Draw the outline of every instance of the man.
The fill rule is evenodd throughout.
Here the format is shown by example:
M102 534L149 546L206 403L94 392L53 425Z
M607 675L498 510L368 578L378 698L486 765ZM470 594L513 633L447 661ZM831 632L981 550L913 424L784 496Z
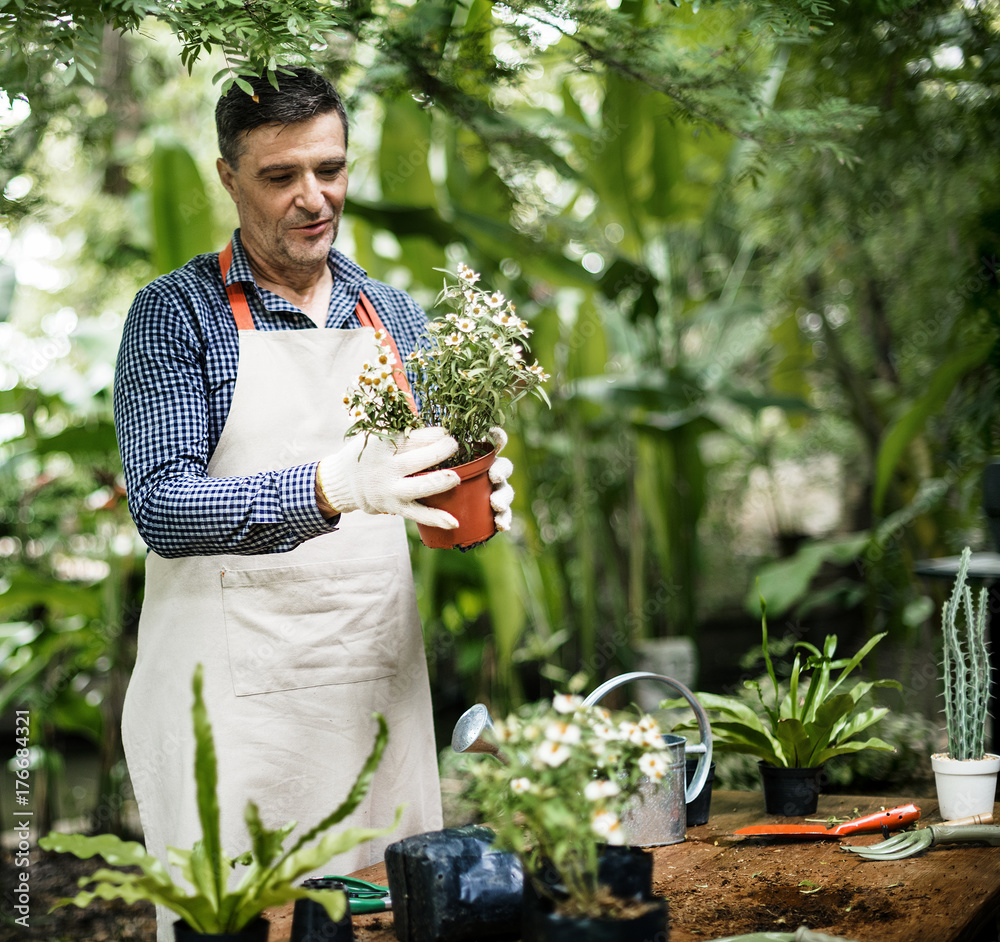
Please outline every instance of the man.
M274 90L265 79L254 82L255 97L235 88L218 102L219 177L237 206L240 225L225 252L198 257L139 292L127 318L116 373L115 412L132 516L150 548L137 658L124 709L122 737L149 850L166 860L166 845L189 847L200 835L195 803L189 685L196 665L204 664L206 699L218 750L223 845L231 855L248 848L242 810L252 797L270 828L295 820L304 830L341 802L372 746L375 710L389 720L390 743L364 805L344 824L375 827L391 824L396 805L407 804L402 827L390 837L335 860L328 869L344 873L379 860L388 842L442 825L429 691L403 517L447 528L458 524L449 514L418 504L419 498L453 488L459 478L449 469L410 478L450 457L458 445L441 429L422 429L396 444L343 436L350 423L343 394L371 353L375 328L386 330L401 358L413 349L426 317L408 295L375 281L334 248L347 188L347 118L334 87L316 73L299 67ZM499 460L493 501L501 528L509 525L509 461ZM160 912L159 939L169 939L169 914Z

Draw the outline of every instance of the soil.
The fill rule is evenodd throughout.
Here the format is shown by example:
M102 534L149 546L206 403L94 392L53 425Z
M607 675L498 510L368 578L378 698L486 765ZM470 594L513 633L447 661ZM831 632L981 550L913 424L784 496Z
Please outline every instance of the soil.
M0 870L4 875L3 885L4 897L3 915L0 924L0 942L24 942L28 940L43 940L47 942L151 942L155 939L155 909L151 903L128 904L119 900L96 900L87 907L66 906L49 913L49 909L60 899L76 895L78 879L107 865L99 858L81 860L68 854L57 854L36 849L32 854L30 870L30 908L28 928L9 922L11 879L16 872L11 852L0 851Z
M887 925L903 916L902 910L889 891L873 887L823 887L830 877L819 860L814 870L804 870L800 863L787 870L769 860L767 874L756 872L752 866L743 867L736 865L719 871L707 886L705 872L696 868L683 872L672 872L668 863L654 872L654 892L667 898L670 905L669 917L672 934L708 939L762 932L793 932L801 925L840 938L871 937L872 925ZM720 902L717 889L725 886L725 903Z

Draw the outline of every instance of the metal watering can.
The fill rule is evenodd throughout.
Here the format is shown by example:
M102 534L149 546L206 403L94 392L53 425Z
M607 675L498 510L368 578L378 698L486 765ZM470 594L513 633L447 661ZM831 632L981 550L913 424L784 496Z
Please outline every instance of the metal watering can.
M685 685L664 675L640 671L621 674L603 683L584 699L585 705L595 705L610 691L633 681L644 680L662 683L672 688L691 706L697 720L701 737L701 744L688 745L685 738L674 734L663 734L670 760L668 773L659 784L647 780L640 787L637 799L622 817L622 827L627 845L644 847L670 845L685 840L686 820L686 803L693 801L702 791L708 778L712 755L712 739L708 716L694 695ZM455 726L452 739L452 749L459 753L470 752L491 754L503 762L508 761L491 736L493 722L484 704L476 704L464 713ZM685 789L685 754L696 754L700 757L691 782Z

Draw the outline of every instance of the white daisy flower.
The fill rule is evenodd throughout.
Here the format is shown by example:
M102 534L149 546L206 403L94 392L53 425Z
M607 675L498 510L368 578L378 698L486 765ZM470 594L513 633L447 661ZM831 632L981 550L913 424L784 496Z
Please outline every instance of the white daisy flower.
M507 720L497 721L494 728L495 734L500 741L506 742L516 736L520 730L520 724L516 717L512 717Z
M593 816L591 822L591 829L598 836L602 838L610 845L624 845L624 836L619 819L614 813L598 809Z
M506 299L502 293L498 292L494 292L487 295L485 299L488 306L495 309L503 305Z
M521 777L511 781L511 789L516 794L524 794L531 790L531 780L526 777Z
M459 333L452 333L444 338L444 344L447 346L456 346L460 345L462 337Z
M658 730L645 730L643 736L643 745L658 749L664 749L666 746L664 739Z
M612 724L605 722L594 724L593 730L594 734L600 739L606 741L613 741L619 738L619 732Z
M571 755L571 750L563 743L547 740L537 746L534 752L535 757L541 762L551 767L555 768L563 764Z
M553 742L562 743L573 745L579 743L581 738L581 731L580 727L567 721L558 721L547 724L545 731L545 738Z
M553 699L553 707L557 713L567 714L576 712L583 704L583 698L578 695L566 694L557 694Z
M480 279L480 274L476 272L466 264L463 262L458 264L458 277L470 284L474 284Z
M585 798L590 801L595 802L607 797L612 797L620 793L620 787L614 782L610 780L592 780L585 785L584 794Z
M659 781L664 778L668 770L668 765L666 760L662 754L645 754L639 760L638 765L641 772L653 781Z
M643 731L636 722L628 721L622 721L619 725L619 732L622 738L636 745L642 745L643 741Z
M459 330L467 333L473 331L476 326L475 320L468 317L463 317L456 320L456 325Z

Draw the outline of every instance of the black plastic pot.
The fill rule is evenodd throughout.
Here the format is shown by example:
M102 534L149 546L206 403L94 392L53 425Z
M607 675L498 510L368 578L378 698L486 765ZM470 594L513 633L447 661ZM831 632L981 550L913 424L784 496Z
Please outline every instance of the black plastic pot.
M539 894L530 880L525 877L522 916L522 942L632 942L667 942L667 900L655 898L652 892L652 854L641 848L607 846L602 849L598 865L598 879L613 895L623 899L653 903L647 912L630 919L569 917L556 914L553 899ZM551 871L541 874L550 894L557 898L565 895L557 874Z
M193 931L182 919L173 923L175 942L220 942L267 942L269 927L269 922L260 916L236 933L206 934Z
M758 763L762 777L766 813L774 815L789 816L800 816L816 813L818 797L826 780L823 766L803 768L790 768L776 767L762 761Z
M686 804L687 822L687 827L699 826L707 823L710 814L711 792L715 770L715 763L711 762L709 772L703 788L699 795L692 801ZM694 776L699 760L695 758L687 758L685 762L685 782L688 787Z
M649 910L641 915L627 919L595 918L560 916L553 912L538 911L525 919L521 942L667 942L669 937L667 900L662 898L649 901Z
M322 905L310 899L296 899L294 906L290 938L290 942L349 942L353 942L354 937L349 904L341 920L335 922L331 919ZM344 890L344 884L331 878L317 878L304 881L301 886L306 889L325 890Z

